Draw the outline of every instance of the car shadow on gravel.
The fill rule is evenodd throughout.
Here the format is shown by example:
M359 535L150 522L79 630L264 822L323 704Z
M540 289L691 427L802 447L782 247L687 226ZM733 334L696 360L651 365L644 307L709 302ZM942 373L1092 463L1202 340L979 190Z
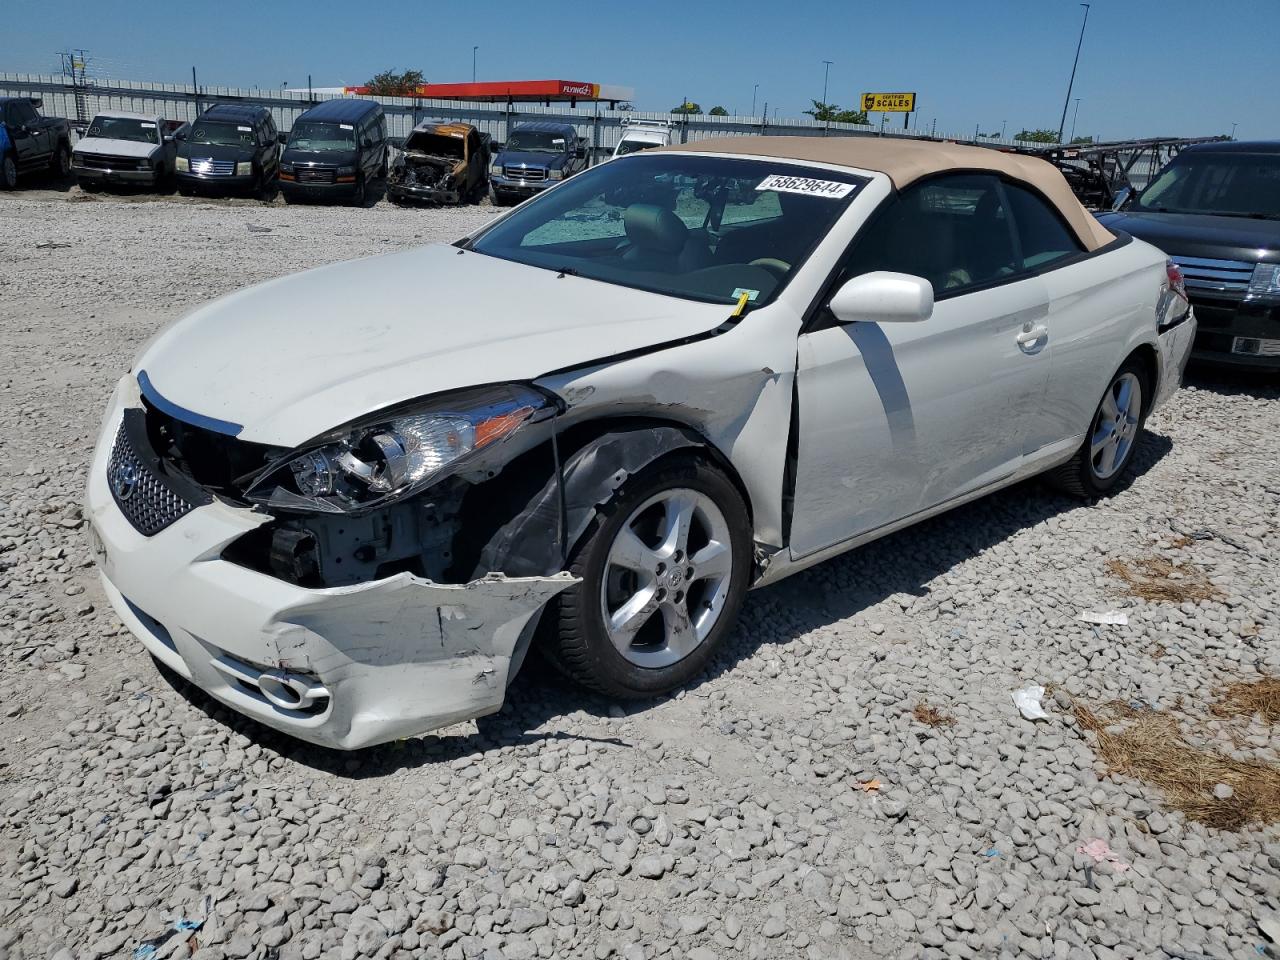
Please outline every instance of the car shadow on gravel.
M1183 380L1186 386L1227 396L1243 396L1259 399L1280 400L1280 371L1265 371L1199 362L1190 365Z
M848 618L895 595L927 596L926 585L972 557L1045 520L1083 506L1079 500L1059 494L1033 479L973 502L859 548L748 596L738 624L709 666L686 690L733 670L767 644L781 644ZM155 665L173 688L205 715L282 757L323 772L352 779L383 777L402 770L482 756L509 747L560 739L602 743L626 749L637 745L621 738L587 736L543 728L573 714L597 717L616 715L621 707L629 714L642 714L670 697L619 704L575 686L537 656L530 656L509 690L501 712L476 720L476 732L441 732L353 752L336 751L308 744L273 730L227 708L159 663ZM1135 451L1133 471L1118 492L1139 480L1174 448L1170 438L1147 430ZM831 590L832 582L849 585L847 589Z

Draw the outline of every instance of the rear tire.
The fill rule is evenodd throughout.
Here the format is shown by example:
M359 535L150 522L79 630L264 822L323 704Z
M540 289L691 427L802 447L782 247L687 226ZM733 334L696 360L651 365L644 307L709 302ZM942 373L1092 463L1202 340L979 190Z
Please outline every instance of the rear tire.
M1145 365L1136 358L1130 358L1113 376L1096 410L1084 440L1072 459L1047 473L1044 479L1062 492L1084 499L1094 499L1106 495L1122 484L1131 471L1134 454L1143 430L1153 388Z
M742 497L730 479L703 457L681 453L658 462L629 478L603 507L572 555L568 569L582 581L556 599L556 629L545 649L552 662L579 684L615 698L641 698L672 691L698 676L734 625L749 583L752 556L750 519Z
M63 142L58 145L50 164L51 170L60 179L65 179L71 175L71 152L68 143Z

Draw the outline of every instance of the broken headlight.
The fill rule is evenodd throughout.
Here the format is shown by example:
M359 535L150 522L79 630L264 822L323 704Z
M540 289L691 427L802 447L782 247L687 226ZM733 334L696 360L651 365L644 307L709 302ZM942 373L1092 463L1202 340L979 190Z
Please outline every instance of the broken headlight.
M442 478L478 451L506 439L527 422L554 408L549 397L528 387L511 385L471 390L357 422L334 431L275 461L265 472L252 481L247 493L249 499L270 507L331 513L354 512L411 494Z

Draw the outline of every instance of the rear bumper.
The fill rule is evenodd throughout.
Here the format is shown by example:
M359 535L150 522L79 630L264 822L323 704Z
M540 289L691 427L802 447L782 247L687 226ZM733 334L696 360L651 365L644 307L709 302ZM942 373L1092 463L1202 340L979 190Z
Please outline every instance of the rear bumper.
M140 534L119 509L108 486L107 460L125 409L139 404L136 382L127 376L117 387L98 442L87 485L86 508L104 590L120 618L154 657L228 707L282 732L330 748L353 749L409 736L500 709L515 652L546 602L577 580L565 572L551 577L511 578L492 576L465 584L439 584L405 573L348 587L305 589L221 558L226 546L268 520L267 515L218 501L197 507L151 537Z
M1214 300L1197 297L1194 301L1199 327L1192 355L1194 359L1246 368L1273 370L1280 369L1280 324L1280 306L1248 301ZM1244 341L1245 352L1237 351L1237 337Z
M1161 379L1152 408L1153 410L1165 402L1180 388L1188 361L1191 355L1197 329L1197 320L1194 308L1189 310L1186 319L1175 324L1159 334L1158 341L1161 354Z

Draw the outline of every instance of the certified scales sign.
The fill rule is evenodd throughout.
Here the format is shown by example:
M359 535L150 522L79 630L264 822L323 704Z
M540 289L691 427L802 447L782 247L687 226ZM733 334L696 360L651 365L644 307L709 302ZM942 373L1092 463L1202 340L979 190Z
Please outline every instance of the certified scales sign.
M915 111L915 103L916 95L913 91L909 93L863 93L861 103L861 110L868 112L897 112L910 113Z

